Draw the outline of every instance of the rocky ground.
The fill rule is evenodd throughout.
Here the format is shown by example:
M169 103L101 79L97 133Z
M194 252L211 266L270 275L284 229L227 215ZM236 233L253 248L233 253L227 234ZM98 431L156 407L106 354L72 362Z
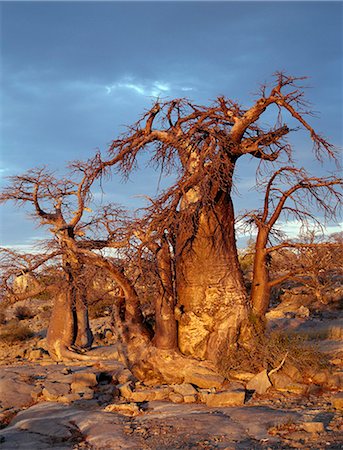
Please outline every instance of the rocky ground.
M140 382L118 358L117 346L111 340L111 333L108 321L104 318L94 320L92 325L96 335L98 347L93 352L95 360L86 363L74 362L57 364L50 359L45 349L44 327L48 317L43 309L40 315L19 322L35 330L35 336L23 343L1 343L0 348L1 365L0 370L0 447L4 449L154 449L158 450L177 449L340 449L343 445L343 380L342 313L337 311L320 317L311 316L304 310L293 312L280 308L269 314L269 328L290 329L293 333L307 333L330 355L330 367L315 371L307 378L287 361L275 373L264 371L257 374L247 372L233 371L225 378L204 367L178 374L178 384L148 385Z

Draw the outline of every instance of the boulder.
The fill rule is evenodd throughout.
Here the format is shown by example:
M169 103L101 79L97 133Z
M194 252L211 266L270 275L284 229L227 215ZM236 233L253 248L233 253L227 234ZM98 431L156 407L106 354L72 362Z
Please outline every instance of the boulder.
M242 390L236 390L226 391L209 394L206 399L206 405L210 407L238 406L244 404L245 398L245 390L241 389Z
M304 431L311 433L320 433L324 432L324 424L321 422L304 422L301 426Z
M258 393L259 394L264 394L272 385L269 379L267 372L267 370L263 370L252 378L247 384L246 387L247 390L252 390Z
M174 392L178 393L184 396L191 395L195 395L197 394L197 390L190 384L188 383L185 383L181 384L176 384L171 386Z
M338 410L343 410L343 392L340 392L338 393L332 397L332 401L331 402L334 408Z
M96 373L83 371L81 372L77 372L73 373L72 378L72 383L85 386L92 387L97 385L97 377Z
M133 393L132 387L132 383L129 381L122 384L117 385L118 390L119 388L120 394L121 396L125 398L131 398L131 397Z
M156 396L156 394L154 390L152 389L147 390L135 391L134 391L129 398L133 401L136 402L140 402L151 401L155 400Z
M32 403L32 398L31 393L34 385L22 382L8 375L7 377L0 379L0 406L2 409L13 408L19 408L28 404Z
M224 377L208 369L200 371L196 370L193 372L189 372L185 373L184 381L187 383L190 383L200 388L220 388L225 380Z
M169 395L169 400L174 403L183 403L184 399L182 395L174 392L171 392Z
M140 414L141 412L137 404L133 403L125 403L123 404L113 404L107 405L104 409L104 411L109 412L114 412L127 416L136 416Z
M65 400L64 396L70 392L70 386L69 384L61 383L56 383L47 381L44 383L44 387L42 393L44 399L48 401L63 401Z

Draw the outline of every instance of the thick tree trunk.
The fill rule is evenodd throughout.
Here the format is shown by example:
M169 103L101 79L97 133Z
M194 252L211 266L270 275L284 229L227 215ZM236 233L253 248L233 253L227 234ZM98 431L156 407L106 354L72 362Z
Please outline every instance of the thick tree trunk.
M89 322L87 301L86 296L86 290L82 280L82 273L83 265L75 253L69 250L67 250L63 258L63 266L67 281L70 300L70 306L72 309L72 316L74 332L74 340L71 344L79 348L89 349L93 342L93 336Z
M156 347L162 349L177 349L177 323L175 317L175 298L173 284L173 276L172 263L170 255L169 245L166 239L164 239L157 253L157 261L160 284L160 291L158 296L156 296L155 307L155 333L153 342Z
M271 289L269 280L268 255L266 248L267 240L267 230L260 230L256 242L253 272L253 277L251 293L251 303L254 315L263 321L266 313L269 307L270 299L270 293Z
M186 246L187 232L182 235L178 236L176 268L177 272L178 322L178 342L180 350L185 354L202 359L209 359L216 362L225 354L235 350L240 345L249 346L251 338L249 319L249 305L237 254L234 227L234 216L233 205L229 194L221 192L211 206L205 206L200 213L196 234Z

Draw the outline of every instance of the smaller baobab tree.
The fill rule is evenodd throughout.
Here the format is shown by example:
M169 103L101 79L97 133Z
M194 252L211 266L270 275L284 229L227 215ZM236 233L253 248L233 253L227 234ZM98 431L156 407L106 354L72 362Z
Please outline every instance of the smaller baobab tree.
M311 297L311 304L317 308L325 307L330 304L333 306L342 300L343 261L342 242L342 233L336 233L327 237L317 234L313 231L305 231L293 242L289 242L288 248L282 248L277 254L277 268L279 272L289 277L289 281L295 283L300 289L291 290L292 294L300 293Z
M77 359L87 359L86 355L76 353L91 348L93 338L88 317L87 286L89 282L89 265L106 270L112 279L123 289L126 299L125 319L128 327L135 328L136 333L143 333L142 319L138 305L138 297L122 270L113 259L107 258L95 251L107 248L120 248L127 245L126 226L126 218L121 209L111 205L106 206L101 213L92 213L89 207L92 197L91 189L97 179L105 174L106 170L99 154L85 162L78 161L71 164L68 176L59 179L45 169L33 169L22 175L11 177L9 185L4 189L0 197L1 202L13 201L18 205L32 205L34 218L53 235L53 239L48 243L45 254L36 257L24 268L27 274L58 258L63 275L63 282L56 297L47 336L50 355L58 359L72 358ZM26 296L32 296L36 292L28 292ZM9 251L4 249L4 254L9 256Z
M311 247L305 243L275 242L275 237L278 241L284 234L277 230L277 223L280 219L297 221L304 227L316 225L322 227L320 220L316 217L313 206L323 214L326 219L335 219L340 205L341 195L339 189L342 185L342 180L334 176L322 178L308 176L305 170L290 166L277 169L270 178L261 182L259 186L264 192L264 203L262 209L249 212L244 217L248 225L253 225L257 230L253 269L253 277L250 298L253 314L263 323L270 301L271 288L290 278L292 271L278 277L270 279L270 265L272 253L283 248L290 248Z

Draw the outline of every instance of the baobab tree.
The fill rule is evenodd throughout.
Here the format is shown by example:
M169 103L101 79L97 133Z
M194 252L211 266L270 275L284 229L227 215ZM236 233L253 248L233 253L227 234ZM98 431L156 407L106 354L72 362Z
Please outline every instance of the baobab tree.
M176 311L166 315L168 322L177 320L177 343L182 353L202 359L210 359L215 361L241 346L251 348L253 344L253 330L250 318L250 305L238 260L234 226L234 211L231 195L234 171L238 159L246 155L253 157L264 163L276 162L284 156L291 157L292 149L285 137L292 131L281 116L284 111L307 131L313 143L314 153L318 159L335 157L334 148L316 132L305 118L307 114L303 88L297 84L303 78L296 78L277 73L273 87L262 86L257 100L247 110L227 98L219 97L210 107L198 106L182 98L164 102L156 102L150 110L120 138L113 141L109 149L109 158L105 163L127 176L137 167L139 153L149 151L151 163L159 167L162 174L175 170L178 175L175 184L153 199L144 219L148 230L146 242L147 248L154 242L160 246L166 235L168 239L169 267L172 259L176 270L164 270L164 276L172 277L166 284L173 287L164 298L170 299L164 303L165 311ZM276 112L275 125L266 129L259 123L268 109ZM164 341L174 345L175 340L165 337ZM167 326L165 332L175 332L175 328Z
M282 117L283 111L308 132L318 159L335 157L334 148L314 130L305 118L307 113L303 90L298 84L302 79L277 73L273 87L262 86L257 100L247 109L226 98L220 96L211 106L198 106L183 98L164 102L156 101L152 108L121 137L113 141L105 158L98 156L85 163L75 162L71 168L81 177L77 182L73 176L60 181L45 172L35 171L12 179L12 183L2 194L2 201L12 200L32 204L37 218L52 230L58 249L62 249L63 266L70 295L61 299L61 304L84 306L84 267L87 262L106 270L124 291L126 299L126 321L128 332L145 342L149 339L143 325L137 293L126 276L113 262L93 250L109 247L137 248L138 260L148 256L154 261L158 276L159 290L155 303L156 323L154 343L159 348L180 350L184 355L216 362L241 347L252 350L255 342L249 297L245 288L237 253L234 224L235 217L231 195L234 171L239 158L248 155L265 164L276 163L285 156L290 159L293 150L286 139L291 130ZM83 220L93 183L111 170L128 177L138 165L141 152L149 152L151 163L160 169L162 175L172 172L177 176L175 183L150 201L150 205L133 222L118 227L118 215L105 209L88 220ZM276 110L275 125L265 129L260 123L268 109ZM97 236L98 226L105 232L105 237ZM83 323L88 322L81 313ZM82 324L79 329L89 329ZM72 345L79 341L73 338Z
M259 186L264 193L264 200L263 207L259 210L251 211L244 216L249 225L254 225L257 230L257 234L254 251L254 258L252 284L250 298L253 313L263 322L265 314L269 306L271 289L296 274L293 270L289 270L280 277L270 278L270 264L273 252L287 248L305 248L309 251L317 244L301 242L273 242L273 237L278 234L276 226L280 218L297 220L303 226L322 226L314 212L310 210L310 205L318 207L316 213L321 213L327 219L335 219L341 203L341 193L338 189L342 187L343 181L339 178L334 176L322 178L308 176L305 170L287 166L276 170L269 179L265 179Z
M126 230L126 218L124 212L112 204L104 207L100 215L96 212L85 217L85 213L90 212L91 188L98 177L106 173L99 154L85 162L78 161L71 164L69 176L58 179L45 169L33 169L22 175L11 177L9 185L4 189L0 197L0 202L13 201L19 204L32 205L34 218L43 226L47 227L53 237L46 247L45 254L27 256L21 259L25 264L18 267L19 256L9 249L2 249L3 281L9 291L7 280L17 274L31 273L59 257L58 263L64 276L58 290L53 286L40 285L34 289L20 295L12 291L12 295L17 299L33 296L47 289L54 290L55 300L47 336L49 353L57 359L73 358L86 360L87 356L77 353L91 347L93 339L88 317L87 285L90 281L88 268L90 264L108 272L113 280L123 289L126 299L125 322L131 333L144 334L137 294L122 270L114 261L93 251L105 248L119 248L127 245Z

